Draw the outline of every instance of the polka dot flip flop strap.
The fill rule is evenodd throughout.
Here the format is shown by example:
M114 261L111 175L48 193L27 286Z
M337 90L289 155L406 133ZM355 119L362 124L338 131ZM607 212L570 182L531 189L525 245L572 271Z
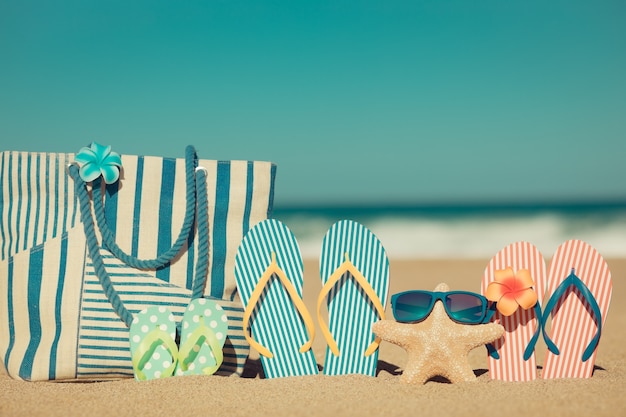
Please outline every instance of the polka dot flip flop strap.
M150 307L137 314L133 320L129 330L131 356L135 378L139 381L169 377L173 375L178 361L178 350L174 339L176 334L176 325L173 314L165 307Z
M199 298L190 303L183 317L181 328L181 333L178 368L175 375L212 375L218 370L223 361L223 349L228 329L228 323L226 314L222 308L217 302L203 298Z

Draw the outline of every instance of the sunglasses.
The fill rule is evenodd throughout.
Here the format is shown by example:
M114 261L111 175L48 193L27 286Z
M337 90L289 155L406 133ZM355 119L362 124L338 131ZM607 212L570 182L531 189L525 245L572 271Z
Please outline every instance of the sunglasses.
M454 321L463 324L479 324L489 322L495 311L495 303L489 303L487 299L481 295L465 291L435 292L416 290L394 294L391 298L391 301L394 317L398 322L409 323L422 321L430 314L436 302L441 301L449 317Z

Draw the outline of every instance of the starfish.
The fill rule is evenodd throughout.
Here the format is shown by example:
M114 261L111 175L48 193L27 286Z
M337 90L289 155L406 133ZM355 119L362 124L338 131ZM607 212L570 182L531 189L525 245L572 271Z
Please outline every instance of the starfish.
M405 349L408 355L408 360L400 380L405 383L412 384L424 384L431 378L435 376L442 376L448 379L451 383L476 381L476 377L469 363L468 356L469 352L477 347L491 342L501 337L505 330L500 324L492 323L475 325L456 323L449 318L441 301L436 301L432 311L426 319L417 323L400 323L393 320L380 320L373 325L373 332L382 339ZM444 292L449 291L449 285L441 283L434 290Z

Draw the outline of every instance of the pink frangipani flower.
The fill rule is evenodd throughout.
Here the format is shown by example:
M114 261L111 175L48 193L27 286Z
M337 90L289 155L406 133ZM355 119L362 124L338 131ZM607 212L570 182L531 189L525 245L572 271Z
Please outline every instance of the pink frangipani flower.
M510 316L520 307L526 310L532 307L536 304L538 298L536 293L532 287L534 283L529 271L525 269L519 269L516 274L510 266L503 270L496 270L494 274L495 278L488 286L485 293L485 297L489 300L495 302L497 310L504 316Z

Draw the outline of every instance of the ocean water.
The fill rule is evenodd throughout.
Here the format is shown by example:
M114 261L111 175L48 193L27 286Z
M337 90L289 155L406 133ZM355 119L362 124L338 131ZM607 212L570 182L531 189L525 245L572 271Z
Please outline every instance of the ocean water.
M285 223L294 232L304 259L318 258L323 237L332 224L338 220L349 219L357 221L368 227L381 241L391 259L435 259L448 258L488 260L506 245L521 240L533 243L548 260L560 244L569 239L581 239L592 245L606 258L626 258L626 202L613 203L545 204L511 205L470 205L374 206L275 207L272 217Z

